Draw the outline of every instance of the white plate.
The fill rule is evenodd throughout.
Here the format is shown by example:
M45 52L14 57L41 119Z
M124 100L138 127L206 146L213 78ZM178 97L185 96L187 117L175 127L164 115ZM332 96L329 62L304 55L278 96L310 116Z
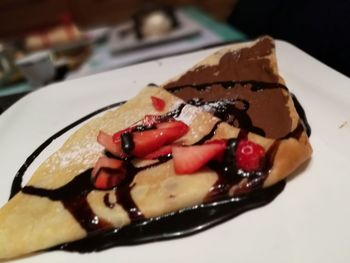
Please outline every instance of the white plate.
M236 218L211 229L187 238L127 247L119 247L98 253L82 254L63 252L54 252L46 253L19 260L27 262L72 262L76 260L87 262L163 262L326 262L350 262L350 204L350 173L349 153L350 149L350 80L319 62L288 43L277 41L277 55L281 73L285 77L288 87L295 93L305 109L312 128L311 142L314 149L313 158L306 167L288 183L285 190L268 206L247 212ZM23 98L0 116L0 158L1 162L0 205L6 202L13 177L28 155L49 136L81 117L103 106L132 97L143 87L150 82L161 83L171 77L184 71L200 59L216 50L211 49L141 64L88 77L56 84L34 92ZM56 141L45 154L54 150L62 142Z

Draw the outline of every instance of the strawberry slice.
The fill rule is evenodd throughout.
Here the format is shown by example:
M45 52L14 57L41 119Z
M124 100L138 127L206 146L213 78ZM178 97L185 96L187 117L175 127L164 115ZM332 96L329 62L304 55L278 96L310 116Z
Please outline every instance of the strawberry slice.
M129 127L120 131L117 132L113 134L112 138L114 143L118 143L121 139L120 136L125 133L131 132L132 131L134 127L132 126L130 127Z
M146 126L147 127L151 127L157 123L159 123L161 119L161 115L145 115L145 116L142 120L140 125L133 125L129 127L119 131L113 134L113 141L118 144L121 139L121 135L125 133L133 132L133 131L137 130L138 127Z
M151 100L154 108L158 111L162 111L164 109L165 105L165 101L163 99L153 96L151 96Z
M123 157L124 156L125 158L125 155L122 150L121 145L120 143L115 143L112 136L102 131L100 131L97 137L97 142L101 145L107 150L113 154L117 156Z
M134 148L131 154L137 157L143 157L148 154L160 148L165 145L173 142L181 137L186 134L189 128L186 124L180 121L172 121L164 123L157 124L156 129L152 130L148 130L140 132L134 132L133 135Z
M178 174L190 174L196 172L211 160L218 156L223 154L227 145L220 142L212 142L207 144L184 147L173 147L172 152L174 164L175 172Z
M125 177L125 172L115 172L115 171L104 168L102 168L94 179L94 185L96 189L107 190L107 189L111 189L118 185Z
M237 167L247 172L253 172L258 170L262 166L265 154L265 150L262 146L251 141L245 140L241 140L238 145L237 147L236 154L236 163Z
M99 158L96 164L91 173L94 185L97 189L110 189L118 185L125 177L125 171L123 167L123 161L114 159L104 156Z
M148 154L143 157L144 159L151 160L156 159L163 156L166 156L172 153L172 149L174 145L166 145Z
M158 129L153 129L155 130L149 130L141 132L133 133L134 148L131 154L137 157L142 157L158 149L164 145L166 143L167 139L164 132L163 131Z
M181 137L187 133L189 129L189 126L185 124L185 123L181 121L171 120L172 121L164 122L156 124L156 128L162 130L167 133L168 141L167 139L167 144L172 142Z
M216 140L206 141L205 144L219 144L223 147L226 148L227 144L227 140L225 139L214 139ZM213 159L217 161L222 162L224 158L224 152L221 153L223 154L220 154L216 155Z
M105 156L103 156L99 158L96 163L95 166L92 171L92 177L95 177L101 168L104 168L117 169L121 168L123 162L120 160L109 158Z

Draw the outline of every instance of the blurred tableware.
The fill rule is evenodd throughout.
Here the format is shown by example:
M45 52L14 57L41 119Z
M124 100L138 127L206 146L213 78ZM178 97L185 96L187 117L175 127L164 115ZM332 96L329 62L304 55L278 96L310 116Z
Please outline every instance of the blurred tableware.
M20 75L17 66L15 65L14 58L14 53L12 49L1 44L0 45L0 87L7 84L11 83L19 79Z
M46 51L39 51L41 52L36 52L17 60L16 64L20 69L22 73L26 78L30 84L34 88L38 88L43 86L49 83L54 79L55 75L55 66L52 60L50 52Z
M186 38L190 38L201 33L201 29L199 25L178 10L174 10L177 21L176 27L172 25L170 31L170 20L168 21L164 14L159 12L154 12L150 15L136 21L145 21L142 27L140 22L136 23L140 27L136 27L144 33L148 34L148 38L144 35L140 38L138 31L135 28L135 21L130 20L115 27L111 30L109 38L109 46L111 54L120 54L126 51L133 51L139 49L171 42Z

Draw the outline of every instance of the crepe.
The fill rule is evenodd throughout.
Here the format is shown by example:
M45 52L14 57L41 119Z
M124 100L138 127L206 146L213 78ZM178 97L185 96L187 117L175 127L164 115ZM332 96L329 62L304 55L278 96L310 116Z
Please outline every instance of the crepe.
M93 118L71 135L61 148L40 165L24 188L0 209L0 259L7 259L29 254L62 244L82 239L93 233L103 230L119 228L137 221L157 217L220 198L232 196L251 191L261 187L269 187L286 177L311 156L311 146L290 98L287 103L293 122L289 133L278 139L265 137L237 127L214 116L200 107L187 104L183 100L164 89L152 85L143 89L137 96L118 108L107 112L101 116ZM266 164L261 176L252 178L258 180L256 185L251 186L253 180L244 179L228 184L228 188L219 195L215 192L220 174L207 165L190 174L177 174L174 169L174 162L172 158L155 160L156 165L149 165L155 161L147 161L140 158L133 160L133 168L147 167L134 174L130 183L123 187L107 190L100 190L93 187L90 178L91 170L104 152L104 148L99 145L96 140L100 131L111 134L131 126L143 119L147 115L167 116L168 112L176 120L188 124L189 131L175 142L188 147L194 144L203 145L208 141L237 138L237 142L244 139L261 146L266 152ZM166 104L162 110L156 109L150 98L158 98ZM128 198L132 200L117 200L121 197ZM205 64L214 63L208 59ZM216 61L217 53L212 58ZM130 191L125 194L121 191ZM288 90L282 90L288 94Z

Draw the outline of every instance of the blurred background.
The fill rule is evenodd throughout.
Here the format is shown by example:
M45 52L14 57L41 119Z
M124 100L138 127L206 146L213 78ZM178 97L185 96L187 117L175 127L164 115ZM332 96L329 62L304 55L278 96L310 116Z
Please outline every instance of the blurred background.
M350 12L348 0L321 1L311 0L284 0L155 0L151 1L127 0L0 0L0 113L25 94L50 83L81 77L149 60L197 50L230 42L238 42L254 38L266 34L292 43L345 75L350 76L349 38L348 34L350 23L348 16Z

